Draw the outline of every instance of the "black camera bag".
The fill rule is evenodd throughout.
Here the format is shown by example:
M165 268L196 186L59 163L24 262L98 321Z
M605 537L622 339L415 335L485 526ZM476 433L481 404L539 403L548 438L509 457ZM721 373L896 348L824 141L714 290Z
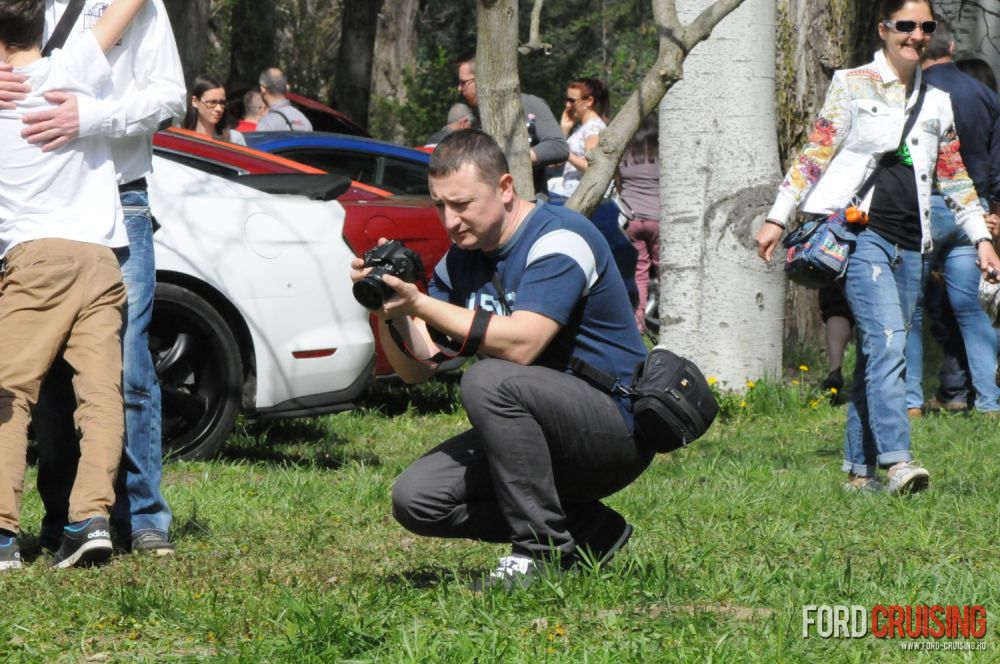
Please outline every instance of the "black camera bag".
M574 373L613 394L630 398L633 404L636 438L658 452L666 453L687 445L703 435L711 425L718 413L719 407L705 377L694 363L664 348L654 348L648 355L645 362L637 364L630 389L622 386L614 377L595 368L576 357L571 358L570 367Z
M651 351L643 364L638 365L633 376L632 387L633 414L637 433L643 441L658 452L665 453L686 445L703 435L712 424L719 410L719 406L703 374L694 363L666 349L658 348Z

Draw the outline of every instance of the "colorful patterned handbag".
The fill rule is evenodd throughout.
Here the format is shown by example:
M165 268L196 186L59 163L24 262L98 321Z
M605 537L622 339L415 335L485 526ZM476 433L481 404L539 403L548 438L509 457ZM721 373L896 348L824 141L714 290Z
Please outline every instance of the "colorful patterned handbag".
M826 218L807 221L786 237L783 243L787 249L784 269L790 280L801 285L812 288L821 288L844 276L846 272L848 259L857 237L855 232L850 228L847 218L849 211L857 211L854 207L835 212Z

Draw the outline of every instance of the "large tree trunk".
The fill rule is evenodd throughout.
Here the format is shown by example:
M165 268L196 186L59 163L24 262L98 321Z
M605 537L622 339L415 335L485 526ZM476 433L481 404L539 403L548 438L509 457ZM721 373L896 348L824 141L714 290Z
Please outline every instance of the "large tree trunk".
M372 83L373 59L378 15L383 0L357 0L346 6L342 14L342 28L336 78L336 87L340 110L350 116L356 123L366 128L368 124L368 114Z
M742 389L748 380L781 373L785 280L779 261L767 266L755 254L753 238L773 200L780 176L774 114L775 10L774 0L749 0L719 24L707 41L693 50L684 62L684 77L664 98L660 113L661 240L660 343L692 359L729 389ZM691 17L709 4L707 0L678 1L678 15Z
M518 68L518 0L479 0L477 17L476 88L482 128L497 140L507 157L518 193L524 198L534 198L534 190L529 151L529 140L521 101Z
M396 0L385 4L379 17L374 52L373 90L376 97L392 99L395 104L402 105L407 101L404 83L404 73L414 69L417 57L417 20L420 4L420 0ZM402 143L405 138L404 128L397 122L389 130L389 134L380 138Z
M210 0L163 0L174 32L186 82L190 83L194 77L205 71L209 41L209 28Z
M259 2L255 0L234 0L231 6L230 59L230 71L226 83L227 89L233 91L257 86L260 72L269 67L276 66L276 54L275 43L277 34L275 29L277 18L276 5L272 2Z

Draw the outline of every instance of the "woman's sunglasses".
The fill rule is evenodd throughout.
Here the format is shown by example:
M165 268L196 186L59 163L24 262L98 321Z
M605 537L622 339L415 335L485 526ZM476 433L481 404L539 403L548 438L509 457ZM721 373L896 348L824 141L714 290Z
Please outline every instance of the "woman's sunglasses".
M936 29L937 25L937 21L925 21L919 22L912 20L886 20L881 23L894 32L908 34L913 32L919 27L923 34L932 34Z

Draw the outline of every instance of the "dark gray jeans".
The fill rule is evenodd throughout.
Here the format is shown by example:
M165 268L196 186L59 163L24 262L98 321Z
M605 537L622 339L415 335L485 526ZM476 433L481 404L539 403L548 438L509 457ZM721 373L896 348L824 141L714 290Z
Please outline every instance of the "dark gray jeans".
M473 428L439 445L408 467L395 482L392 495L394 517L408 530L426 536L466 538L492 542L511 542L515 553L545 558L556 548L565 556L596 535L613 511L598 501L632 483L651 462L654 452L635 443L613 398L572 375L538 366L524 366L501 360L479 360L464 373L461 386L462 400Z

